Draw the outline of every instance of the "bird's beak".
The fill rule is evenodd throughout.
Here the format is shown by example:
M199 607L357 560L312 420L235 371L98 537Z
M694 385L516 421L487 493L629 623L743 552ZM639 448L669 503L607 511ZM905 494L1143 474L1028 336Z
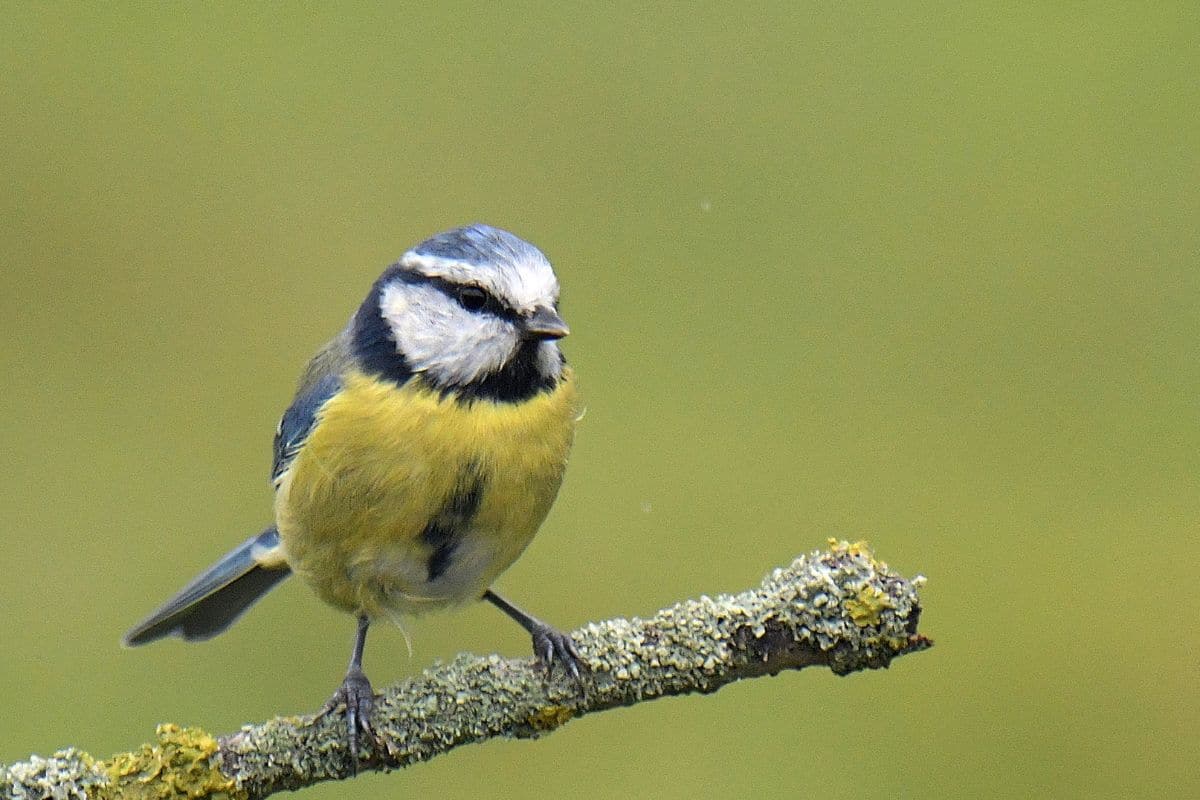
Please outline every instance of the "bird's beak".
M533 314L524 321L523 330L527 338L538 340L555 340L563 338L569 334L569 329L566 323L552 307L540 306L535 309Z

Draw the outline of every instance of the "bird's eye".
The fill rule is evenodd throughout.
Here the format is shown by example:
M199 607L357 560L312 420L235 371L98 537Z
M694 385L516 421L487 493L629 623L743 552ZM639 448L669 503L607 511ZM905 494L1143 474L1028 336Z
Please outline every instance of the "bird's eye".
M459 287L456 294L459 304L468 311L478 311L484 308L487 304L488 300L488 296L486 292L478 287L470 286Z

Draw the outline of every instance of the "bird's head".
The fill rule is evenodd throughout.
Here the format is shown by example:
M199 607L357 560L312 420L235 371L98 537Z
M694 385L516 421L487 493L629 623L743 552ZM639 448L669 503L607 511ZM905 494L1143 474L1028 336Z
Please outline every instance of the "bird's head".
M559 285L550 263L536 247L510 233L481 223L440 233L407 252L379 278L353 320L354 354L367 371L402 382L415 374L435 389L467 399L484 398L512 403L554 386L561 377L564 361L556 342L570 331L558 313Z

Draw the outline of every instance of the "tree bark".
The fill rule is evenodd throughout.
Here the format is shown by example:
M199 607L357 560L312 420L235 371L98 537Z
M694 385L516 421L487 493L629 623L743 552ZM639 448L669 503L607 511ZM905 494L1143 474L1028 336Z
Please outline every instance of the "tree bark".
M578 683L558 667L549 674L531 659L463 655L389 688L378 696L370 719L377 741L363 743L358 765L350 763L343 715L281 717L217 738L197 729L160 724L155 742L101 762L74 748L0 769L0 791L7 798L233 798L251 800L329 780L342 780L364 770L390 770L428 759L459 746L495 737L532 738L547 734L570 720L587 714L667 696L712 692L734 681L821 665L840 675L888 666L893 657L929 648L933 643L917 632L920 607L917 591L924 578L905 579L877 560L865 545L831 541L829 550L796 559L790 566L774 570L758 587L737 594L686 600L646 618L614 619L586 625L572 634L587 670Z

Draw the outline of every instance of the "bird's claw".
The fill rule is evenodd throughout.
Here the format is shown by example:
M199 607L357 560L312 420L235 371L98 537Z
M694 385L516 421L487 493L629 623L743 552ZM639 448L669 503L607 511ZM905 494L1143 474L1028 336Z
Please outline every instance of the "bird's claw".
M351 670L346 675L344 681L314 719L318 720L343 708L346 716L349 748L352 772L358 772L360 736L366 737L372 744L378 740L370 721L370 714L374 704L375 694L369 681L361 670Z
M535 656L539 663L549 672L556 661L560 661L579 686L583 687L581 676L582 659L570 635L562 632L548 625L540 624L532 629L532 639Z

